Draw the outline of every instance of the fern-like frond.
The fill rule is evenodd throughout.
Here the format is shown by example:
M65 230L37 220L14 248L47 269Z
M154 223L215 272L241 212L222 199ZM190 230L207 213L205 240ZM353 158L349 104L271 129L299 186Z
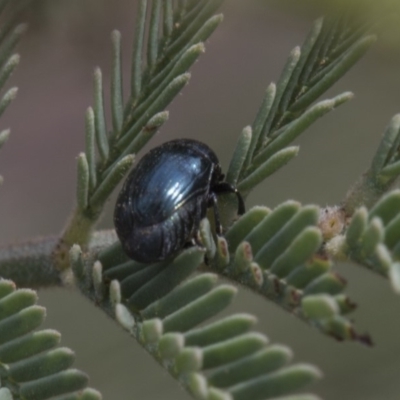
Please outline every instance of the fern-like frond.
M15 285L12 281L1 279L0 284L0 353L1 375L1 398L18 399L42 400L62 396L56 398L83 400L96 400L101 399L101 395L96 391L87 387L88 379L85 373L71 368L75 358L74 354L69 348L59 347L61 335L55 330L36 330L42 323L45 317L45 309L37 305L37 294L33 290L27 289L16 290Z
M292 51L277 84L272 83L267 89L265 96L252 126L245 128L239 141L227 175L229 182L237 185L244 197L258 184L297 155L297 148L287 146L319 118L352 98L352 94L347 92L328 100L312 104L347 72L365 53L375 40L375 36L366 34L367 27L357 28L344 19L331 21L322 18L316 21L308 37L301 48L297 47Z
M83 293L98 304L134 337L190 393L196 398L207 399L262 399L285 395L302 387L320 376L318 369L306 364L288 365L292 357L290 349L281 345L270 345L265 335L250 331L256 319L248 314L234 314L207 324L208 320L227 308L235 296L237 289L227 284L217 285L217 274L203 273L187 279L202 264L205 250L195 247L183 251L173 262L145 265L124 258L115 246L92 256L85 261L78 245L71 248L72 267Z

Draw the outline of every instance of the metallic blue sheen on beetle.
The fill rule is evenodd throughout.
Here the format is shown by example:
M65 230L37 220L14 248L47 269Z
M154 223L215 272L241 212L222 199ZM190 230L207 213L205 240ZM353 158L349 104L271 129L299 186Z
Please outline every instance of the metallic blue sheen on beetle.
M189 139L180 139L167 142L153 149L143 157L127 178L117 200L114 213L114 222L117 234L126 253L132 259L142 263L151 263L164 260L173 255L183 248L195 238L198 231L200 222L206 215L207 208L213 207L217 234L222 234L217 205L217 193L235 193L238 200L238 213L243 214L245 210L243 199L237 189L225 182L217 156L207 145L198 141Z

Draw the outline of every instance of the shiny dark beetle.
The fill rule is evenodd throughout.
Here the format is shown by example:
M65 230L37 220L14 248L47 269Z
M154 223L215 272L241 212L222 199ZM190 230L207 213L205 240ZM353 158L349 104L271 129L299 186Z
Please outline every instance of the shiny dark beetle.
M221 233L217 204L217 194L230 192L236 194L238 199L238 213L243 214L245 210L243 200L237 189L225 182L217 156L208 146L198 141L187 139L181 139L168 142L152 150L143 157L127 178L117 201L114 214L114 222L117 234L127 255L138 262L147 263L162 261L180 250L196 236L201 219L205 217L207 208L213 206L217 233Z

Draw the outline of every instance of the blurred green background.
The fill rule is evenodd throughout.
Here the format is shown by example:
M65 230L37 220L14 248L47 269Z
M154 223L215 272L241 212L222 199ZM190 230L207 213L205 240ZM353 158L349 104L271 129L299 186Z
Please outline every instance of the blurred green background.
M36 0L27 15L31 28L21 45L22 63L11 80L20 88L19 97L0 121L1 127L12 127L12 137L0 156L0 169L5 178L0 197L1 242L14 242L35 236L54 234L60 231L74 203L76 167L76 157L84 148L84 112L91 103L91 74L94 66L101 65L108 85L110 66L110 31L116 27L123 32L124 68L128 77L135 8L135 0ZM334 2L293 1L229 0L222 8L226 20L206 45L206 52L194 66L190 84L169 108L170 119L153 141L152 146L173 138L189 137L203 140L215 150L226 169L238 135L243 127L252 122L269 81L276 81L291 49L303 41L314 18L322 13L325 6L331 7ZM341 201L349 187L366 168L388 121L400 108L400 66L399 33L395 22L384 31L384 37L352 71L330 91L329 96L345 90L355 91L356 98L320 121L299 140L301 149L299 157L267 181L250 196L248 205L265 204L272 207L287 199L296 199L304 203L335 204ZM360 305L354 316L360 332L369 331L376 345L371 349L352 343L339 343L321 335L281 309L242 289L232 309L254 313L259 317L258 329L267 334L273 342L288 344L294 351L296 361L307 361L318 365L326 375L320 384L307 388L327 400L392 400L400 398L400 297L391 292L388 282L354 265L342 265L337 268L349 280L348 293ZM40 303L48 309L46 326L60 330L63 335L62 343L77 352L76 366L90 374L92 386L102 391L105 399L189 399L188 395L123 331L78 293L58 290L40 291ZM110 228L114 198L101 223L102 228Z

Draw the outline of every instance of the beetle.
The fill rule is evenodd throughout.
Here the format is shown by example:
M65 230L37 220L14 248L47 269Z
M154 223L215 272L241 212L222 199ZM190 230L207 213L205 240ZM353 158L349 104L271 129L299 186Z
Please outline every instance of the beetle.
M143 263L151 263L164 260L181 250L196 237L201 220L205 217L208 208L213 206L217 235L222 233L217 205L217 195L221 193L235 193L238 201L238 214L243 214L245 210L244 201L237 189L225 181L217 156L207 145L199 141L190 139L177 139L165 143L153 149L146 154L128 176L118 197L114 213L114 222L117 234L124 250L129 257L136 261Z

